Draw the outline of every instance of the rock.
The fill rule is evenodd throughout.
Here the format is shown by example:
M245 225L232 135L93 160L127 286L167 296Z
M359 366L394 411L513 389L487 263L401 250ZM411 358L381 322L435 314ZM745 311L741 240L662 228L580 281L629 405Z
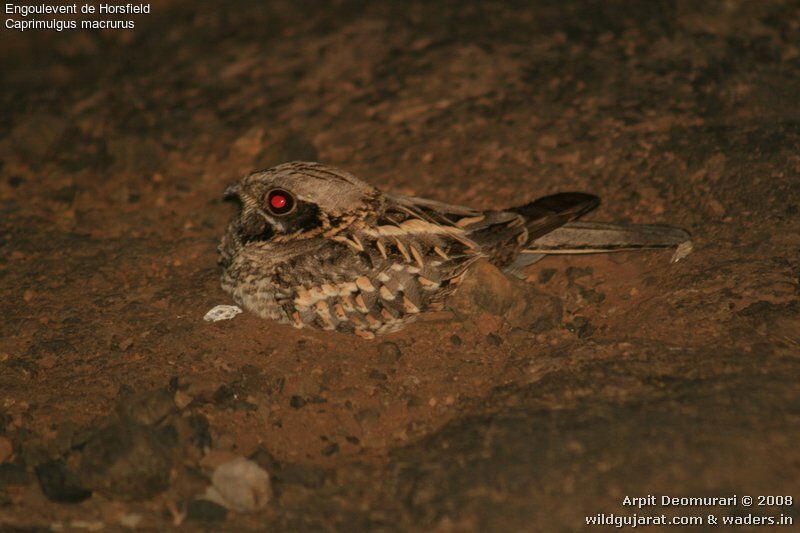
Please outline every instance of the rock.
M205 498L237 512L246 512L258 510L268 502L272 494L269 475L258 464L243 457L237 457L218 466L212 474L212 485L206 490Z
M141 514L135 513L128 513L119 518L119 524L128 529L136 529L142 521L143 517Z
M396 343L387 341L385 342L381 342L378 346L378 363L383 364L392 364L398 361L401 356L401 352Z
M299 409L305 406L307 402L307 400L302 397L298 395L293 395L290 399L290 406L295 409Z
M532 285L505 275L497 268L484 259L475 263L461 285L448 302L450 309L460 316L476 318L484 314L501 317L512 326L527 329L544 317L556 321L561 320L561 305L559 300L538 292Z
M228 512L225 507L213 501L205 499L196 499L191 501L187 504L186 515L187 520L201 522L217 522L225 520Z
M102 493L128 500L139 500L151 497L163 491L169 486L170 472L172 468L171 448L178 443L178 436L173 425L161 429L149 428L126 422L118 422L97 432L87 442L84 448L79 471L80 478L84 485Z
M230 320L242 312L242 309L234 305L217 305L208 311L204 316L204 320L208 322L214 322L226 320Z
M572 322L566 325L566 327L569 331L574 333L580 338L584 338L590 336L595 330L594 326L592 326L588 318L581 316L576 316Z
M670 262L675 263L680 261L689 255L693 250L693 246L692 241L688 240L678 245L672 257Z
M339 453L340 447L338 443L331 443L323 448L322 455L326 457L334 455Z
M80 482L77 476L67 468L65 462L61 459L46 462L36 467L35 472L42 491L49 500L62 503L78 503L90 497L92 492L84 487Z

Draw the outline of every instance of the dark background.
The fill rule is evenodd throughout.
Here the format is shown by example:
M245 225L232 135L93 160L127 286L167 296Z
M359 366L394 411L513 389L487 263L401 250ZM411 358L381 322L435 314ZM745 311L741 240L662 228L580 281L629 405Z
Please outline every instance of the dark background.
M710 496L784 494L800 497L800 259L800 3L789 1L559 1L526 2L187 2L157 1L132 31L0 33L0 210L0 526L36 529L79 521L116 527L137 515L141 528L200 527L226 519L225 529L581 530L585 515L671 512L659 507L642 510L621 507L624 495ZM221 191L244 172L294 159L317 160L346 169L382 188L485 208L498 208L564 189L601 195L604 203L591 219L674 223L693 233L695 253L673 265L667 252L545 260L529 270L531 286L559 299L530 324L513 324L490 309L459 320L428 320L377 342L293 330L246 315L212 325L201 320L207 309L228 300L219 287L215 245L233 208L221 202ZM238 454L254 458L272 477L274 497L262 511L238 515L195 503L215 465ZM788 514L800 521L796 508L692 508L681 514Z

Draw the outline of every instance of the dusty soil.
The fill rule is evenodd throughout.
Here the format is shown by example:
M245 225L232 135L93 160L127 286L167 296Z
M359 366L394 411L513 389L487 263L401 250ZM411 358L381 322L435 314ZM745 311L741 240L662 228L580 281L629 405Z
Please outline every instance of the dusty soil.
M800 151L800 5L796 2L458 2L223 2L157 2L132 32L0 33L3 78L0 120L0 335L0 528L21 530L118 528L389 530L577 530L596 513L633 514L620 504L624 496L800 495ZM696 252L674 265L666 252L549 259L529 268L530 286L558 299L536 321L512 327L503 315L437 316L377 341L290 329L243 313L229 322L205 323L202 315L215 304L230 303L218 284L215 245L233 208L220 200L224 187L249 170L296 159L317 160L346 169L383 188L491 209L561 190L592 191L605 202L589 219L672 223L692 232ZM271 475L273 497L260 511L239 514L200 500L214 466L239 455L252 458ZM688 514L786 514L800 520L797 507L693 509Z

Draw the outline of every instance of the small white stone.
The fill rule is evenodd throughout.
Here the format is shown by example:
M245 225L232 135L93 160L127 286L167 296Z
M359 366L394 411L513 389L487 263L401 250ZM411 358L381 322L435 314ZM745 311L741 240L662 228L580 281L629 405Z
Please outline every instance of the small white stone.
M271 496L271 487L268 473L261 468L254 462L241 457L237 457L218 466L212 474L212 486L208 487L205 494L205 498L232 510L240 512L254 511L263 507L269 500Z
M693 246L691 241L686 241L678 245L671 259L671 263L675 263L683 259L690 254L693 250Z
M135 529L139 525L143 518L141 514L135 513L130 513L121 517L119 521L120 525L126 528L131 529Z
M238 314L242 313L242 309L234 305L217 305L208 311L204 316L204 320L210 322L214 322L233 319Z

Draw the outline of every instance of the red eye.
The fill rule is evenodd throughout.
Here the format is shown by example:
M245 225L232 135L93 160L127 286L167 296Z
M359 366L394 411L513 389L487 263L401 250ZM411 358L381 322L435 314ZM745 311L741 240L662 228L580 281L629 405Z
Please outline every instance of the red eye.
M293 211L295 205L295 201L293 195L287 191L282 189L273 189L266 194L266 208L274 215L286 215Z
M279 194L276 194L270 198L270 205L277 210L280 210L286 205L287 201L286 197Z

